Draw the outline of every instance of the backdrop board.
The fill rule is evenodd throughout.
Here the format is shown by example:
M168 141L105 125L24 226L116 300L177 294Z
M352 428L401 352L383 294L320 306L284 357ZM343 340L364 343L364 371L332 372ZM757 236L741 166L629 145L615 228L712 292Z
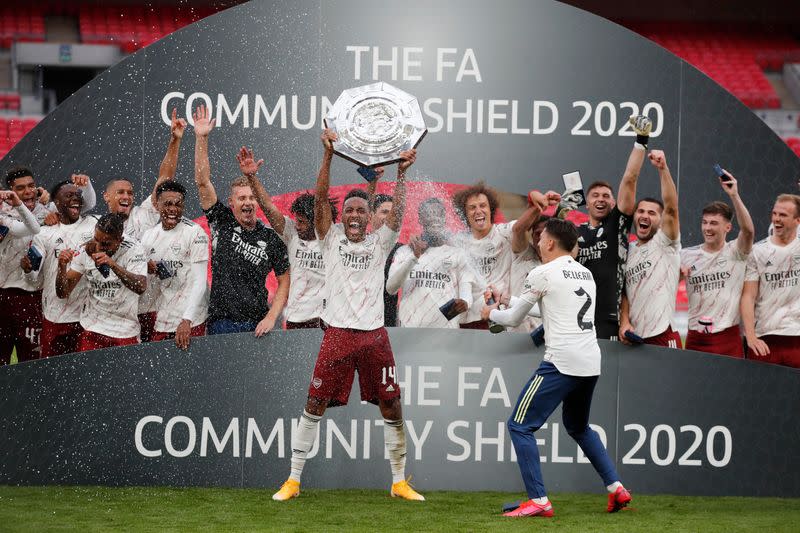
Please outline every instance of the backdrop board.
M311 371L321 339L320 331L274 331L261 340L247 334L195 338L187 354L166 342L63 356L0 368L0 484L65 484L278 487L289 473L291 433L304 407ZM602 340L602 373L594 398L591 422L600 434L626 485L640 493L800 497L800 478L792 473L800 472L800 433L793 417L800 398L800 372L788 368L692 352L644 346L632 348ZM391 329L408 435L408 470L421 490L523 490L506 424L518 393L543 356L525 334L419 329ZM320 425L319 438L304 473L304 486L323 488L386 488L391 480L383 449L382 419L376 407L360 402L356 385L347 407L330 408ZM602 483L563 428L558 410L537 435L545 481L550 491L603 491Z
M626 121L629 115L644 112L655 120L651 148L664 149L680 193L684 245L698 243L700 210L707 201L726 198L712 172L715 161L735 174L755 220L758 235L765 234L772 202L777 193L795 191L800 159L749 109L703 74L659 46L614 23L567 5L551 1L410 0L403 2L356 0L254 0L197 22L129 56L99 76L51 113L7 155L2 165L29 164L42 183L51 184L78 170L92 175L100 187L113 177L127 177L135 183L140 199L151 189L168 138L168 115L173 106L185 117L200 103L207 103L220 121L209 142L213 178L222 193L239 171L233 154L245 144L267 160L262 176L272 194L312 188L321 155L318 134L325 112L343 89L384 80L418 97L429 130L412 173L414 179L466 184L483 178L500 189L523 194L533 187L561 189L561 174L578 170L586 184L598 178L618 184L634 138ZM190 128L180 154L178 180L192 183L194 137ZM361 183L352 164L337 158L333 168L333 184ZM639 182L639 196L659 195L657 172L647 163ZM191 190L187 215L200 215L195 190Z

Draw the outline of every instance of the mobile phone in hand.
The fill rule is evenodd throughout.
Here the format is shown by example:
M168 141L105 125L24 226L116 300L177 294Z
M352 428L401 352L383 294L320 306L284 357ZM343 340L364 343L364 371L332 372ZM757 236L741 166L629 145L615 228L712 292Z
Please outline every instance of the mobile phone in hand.
M173 273L170 267L162 259L156 263L156 273L159 279L163 280L172 277Z
M2 242L2 241L8 233L9 231L9 227L4 225L0 225L0 242Z
M714 171L717 177L718 176L723 182L727 182L731 181L730 177L726 174L724 172L722 168L719 164L714 164Z
M31 263L32 269L37 272L41 266L43 256L42 255L35 246L31 246L28 250L27 255Z
M439 308L440 311L445 317L448 321L456 317L459 313L456 313L454 308L455 304L455 299L453 298Z
M625 338L629 341L634 344L642 344L644 343L644 339L635 333L629 330L625 332Z

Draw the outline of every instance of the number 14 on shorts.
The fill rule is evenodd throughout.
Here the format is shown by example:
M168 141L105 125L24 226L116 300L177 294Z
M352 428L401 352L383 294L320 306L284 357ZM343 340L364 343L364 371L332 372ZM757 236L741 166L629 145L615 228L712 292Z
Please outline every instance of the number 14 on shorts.
M387 385L387 377L392 382L396 381L396 366L388 366L382 368L382 385Z

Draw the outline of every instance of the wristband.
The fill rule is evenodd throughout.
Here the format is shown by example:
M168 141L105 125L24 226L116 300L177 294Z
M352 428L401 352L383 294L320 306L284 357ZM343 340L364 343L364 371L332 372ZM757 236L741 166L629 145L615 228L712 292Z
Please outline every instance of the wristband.
M636 137L636 143L641 144L646 150L649 139L649 135L643 135L637 134Z

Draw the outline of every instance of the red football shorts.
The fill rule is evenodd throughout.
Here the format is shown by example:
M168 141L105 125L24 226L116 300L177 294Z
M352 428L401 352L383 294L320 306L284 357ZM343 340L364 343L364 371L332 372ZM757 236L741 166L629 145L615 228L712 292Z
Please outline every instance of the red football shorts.
M766 335L759 338L766 343L770 350L769 354L763 357L756 355L752 349L748 349L748 353L747 358L757 361L765 362L787 366L795 368L800 368L800 336Z
M79 347L81 352L105 348L138 344L139 342L138 337L124 338L116 338L89 331L84 330L80 337L80 342Z
M698 351L740 358L744 358L743 344L739 325L735 325L731 327L715 333L704 333L692 330L688 330L685 349Z
M156 312L150 312L137 315L140 325L140 333L139 337L142 343L153 341L153 334L155 331L155 325L157 314Z
M660 334L644 339L645 344L679 349L682 348L682 344L680 334L673 330L670 325L665 331Z
M308 393L310 397L329 400L329 406L347 405L354 377L354 371L358 371L361 400L376 404L381 400L388 400L400 397L400 388L396 380L396 366L387 332L384 327L369 331L338 328L328 326L325 330Z
M52 323L42 316L42 329L40 337L41 349L41 357L44 358L78 352L80 351L80 339L83 329L79 322L61 323Z
M8 364L13 350L16 346L17 361L22 362L40 358L40 337L42 314L42 300L41 291L30 292L17 288L2 288L0 292L0 365Z
M151 341L156 342L165 340L174 339L176 335L176 332L162 332L155 330L151 337ZM200 324L191 328L190 333L190 337L196 337L205 336L206 332L206 321Z

